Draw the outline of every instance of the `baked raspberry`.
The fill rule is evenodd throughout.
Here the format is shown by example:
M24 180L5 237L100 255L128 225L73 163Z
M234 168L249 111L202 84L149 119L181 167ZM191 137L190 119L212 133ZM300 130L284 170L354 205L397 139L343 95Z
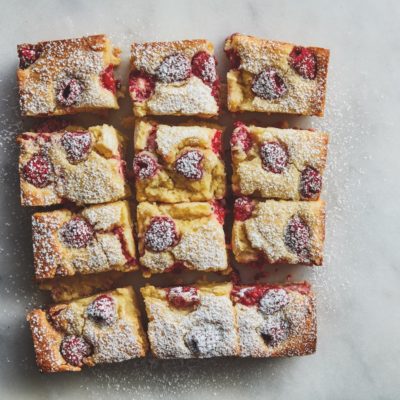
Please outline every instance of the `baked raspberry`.
M68 161L73 164L81 162L85 160L88 156L90 152L92 142L92 138L90 133L86 131L76 131L74 132L65 132L61 139L61 143L67 155Z
M235 122L234 128L230 142L232 147L237 145L240 146L246 153L252 146L253 142L248 129L242 122L238 121L239 122Z
M192 66L192 73L199 78L205 83L211 85L217 78L216 65L216 61L214 57L208 53L204 51L200 51L193 56L191 64Z
M322 178L319 172L315 169L311 167L306 167L302 172L301 176L300 185L300 193L303 198L317 198L321 190L322 186Z
M198 180L202 178L203 174L203 170L201 166L201 162L204 157L200 151L196 150L189 150L180 156L175 162L175 168L176 172L184 176L185 178L193 180Z
M172 287L174 288L167 289L167 299L174 307L179 308L183 308L188 307L199 304L200 299L197 288L193 287L184 286Z
M129 84L129 91L133 100L134 101L141 102L146 100L152 96L154 92L155 86L155 82L154 78L150 75L142 71L134 71L130 73Z
M152 218L148 227L145 233L144 242L146 248L152 251L161 252L171 247L176 245L178 241L178 236L175 223L172 219L166 216L160 216Z
M267 290L264 286L242 287L238 286L234 286L231 293L232 296L235 301L244 305L250 306L258 304L260 300L266 291Z
M310 229L306 223L298 216L294 216L288 223L285 230L285 236L284 238L285 244L289 249L289 250L298 255L301 259L306 260L309 258L309 250L311 235Z
M121 245L121 250L126 260L127 264L134 265L136 264L136 259L131 255L131 251L129 250L124 231L123 227L119 226L115 228L114 228L112 232L118 239Z
M148 153L144 152L139 152L135 157L133 163L133 168L134 174L136 178L142 180L147 179L152 177L158 172L159 166L156 160L153 156Z
M102 323L108 325L110 325L115 322L117 316L116 311L116 307L115 302L113 298L107 295L99 295L93 302L89 304L86 311L89 318L98 323Z
M287 339L289 335L289 325L287 321L279 317L270 316L265 325L261 331L261 335L265 343L269 346L274 347L278 345L283 341Z
M29 183L39 188L43 188L47 186L51 183L51 179L53 168L48 158L42 155L36 154L24 165L22 172L24 179Z
M301 76L306 79L314 80L316 78L317 68L317 60L315 55L313 51L309 49L303 47L295 46L289 55L289 63L292 68Z
M267 315L275 313L284 307L289 303L289 297L287 293L284 289L281 288L277 289L270 289L266 291L262 297L259 302L259 310L263 313Z
M68 121L61 119L49 119L39 124L35 130L35 132L40 133L50 133L54 132L61 131L66 128L69 124Z
M67 78L62 81L59 86L57 95L56 97L58 102L63 105L68 107L74 105L78 100L80 96L84 90L84 86L82 82L74 78Z
M60 351L64 359L70 364L74 366L81 366L85 357L89 357L92 352L90 344L85 341L82 337L73 335L65 336L61 344Z
M263 168L269 172L273 173L278 174L282 173L286 167L288 163L288 155L287 150L281 143L277 142L266 142L261 145L260 150L260 155L262 162Z
M189 333L185 336L184 340L185 344L192 354L197 355L201 354L200 353L200 350L199 341L197 337L191 333Z
M220 155L222 150L222 131L218 130L217 130L214 135L214 136L212 140L212 149L215 154Z
M224 224L226 212L225 203L224 205L224 200L215 200L211 203L212 205L213 213L214 213L217 219L220 224Z
M230 49L225 52L229 60L230 65L232 69L239 69L241 63L241 59L239 54L233 49Z
M147 139L146 146L146 150L152 152L156 151L157 147L157 141L156 143L157 135L157 127L155 126L154 125L151 129L151 130Z
M104 88L111 91L112 93L116 93L117 85L117 81L114 76L114 65L110 65L101 73L100 78L101 82Z
M234 219L238 221L244 221L251 217L252 213L254 209L254 205L251 199L247 197L240 197L235 200L234 207Z
M287 91L287 87L283 80L276 70L271 68L267 68L255 77L252 84L252 90L255 95L263 99L269 100L273 100L282 97Z
M19 49L18 52L19 62L19 66L21 69L25 69L37 61L41 54L41 49L34 45L25 45L25 46Z
M76 248L82 248L86 247L89 242L93 239L94 235L94 231L92 226L84 219L80 217L75 217L68 221L69 222L64 223L59 232L62 242L69 247Z
M180 81L187 79L190 75L191 69L191 65L190 61L184 54L180 53L176 53L166 57L157 68L156 73L158 80L164 83L170 83Z

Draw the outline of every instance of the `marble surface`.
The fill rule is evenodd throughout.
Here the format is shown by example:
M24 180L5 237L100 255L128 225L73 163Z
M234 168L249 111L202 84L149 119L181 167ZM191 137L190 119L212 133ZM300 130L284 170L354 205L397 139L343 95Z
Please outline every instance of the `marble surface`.
M400 74L399 29L400 3L396 1L315 0L191 1L122 0L118 1L38 1L1 1L0 74L0 321L0 398L5 399L64 399L71 398L104 399L207 399L215 396L224 399L398 399L400 395L399 365L400 353L400 289L399 211L400 125L399 100ZM28 125L18 117L15 75L17 43L105 32L123 48L126 61L130 41L206 37L215 43L221 72L227 68L222 54L223 38L237 31L271 38L331 48L331 60L326 114L324 118L289 118L291 125L323 128L331 133L329 163L324 196L328 203L326 258L325 268L296 268L268 269L272 280L291 274L293 280L308 278L315 286L318 299L319 340L317 353L311 357L270 360L250 360L156 361L150 359L88 369L79 374L41 375L36 370L31 339L25 319L26 311L49 300L39 293L32 280L32 260L30 234L30 210L19 207L15 135ZM267 124L283 118L255 116L260 123ZM144 280L136 273L128 279L138 287ZM111 116L116 125L120 124L123 113ZM252 271L244 271L251 278Z

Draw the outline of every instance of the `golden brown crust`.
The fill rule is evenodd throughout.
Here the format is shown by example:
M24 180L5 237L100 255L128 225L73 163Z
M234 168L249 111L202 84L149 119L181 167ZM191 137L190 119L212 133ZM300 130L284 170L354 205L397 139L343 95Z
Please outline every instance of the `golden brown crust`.
M228 90L228 109L233 112L251 111L323 116L325 104L327 78L329 59L329 50L316 47L308 47L315 55L318 67L315 79L305 79L295 72L288 62L289 55L295 45L290 43L267 40L240 34L234 34L225 41L225 49L226 53L233 51L240 56L241 62L239 69L231 70L227 74ZM267 67L272 67L283 79L288 89L287 93L280 98L269 100L263 99L257 96L252 92L251 87L254 77Z

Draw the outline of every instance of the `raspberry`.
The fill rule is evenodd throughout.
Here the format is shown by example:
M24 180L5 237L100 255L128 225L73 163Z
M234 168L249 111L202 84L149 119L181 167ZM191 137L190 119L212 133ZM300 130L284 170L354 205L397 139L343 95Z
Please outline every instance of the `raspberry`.
M232 296L236 302L249 306L258 304L260 300L264 294L267 289L263 286L242 287L238 286L234 286L232 290Z
M152 96L154 92L155 86L155 82L154 78L150 75L142 71L134 71L130 73L129 84L129 91L133 101L141 102L146 100Z
M191 306L199 304L200 300L197 288L193 287L184 286L172 287L174 288L167 289L167 299L174 307L178 308L182 308Z
M287 305L289 301L289 297L284 289L279 288L279 289L268 289L260 300L259 304L259 308L261 312L268 315L275 313Z
M114 65L110 65L101 73L100 78L101 82L104 88L105 88L113 93L116 93L117 86L117 82L114 76Z
M254 209L254 205L251 199L247 197L240 197L235 200L234 207L234 219L238 221L244 221L250 218Z
M282 173L286 167L288 163L288 154L286 149L283 145L278 142L267 142L262 144L260 148L260 155L262 162L263 168L269 172L273 173L278 174Z
M116 313L116 307L115 302L113 298L107 295L99 295L93 302L89 304L86 311L89 318L93 320L98 323L103 323L107 325L110 325L115 322L117 316Z
M84 358L89 356L92 352L90 344L85 341L82 337L73 335L64 337L60 347L60 351L64 359L70 364L74 366L81 366Z
M292 68L301 76L306 79L314 80L316 78L317 70L317 60L315 55L313 51L303 47L294 47L289 55L289 63Z
M175 162L175 168L176 172L184 176L185 178L193 180L198 180L202 178L203 174L203 170L200 164L204 157L202 153L197 150L189 150L180 156Z
M156 252L162 252L168 248L176 245L178 241L178 237L175 223L172 219L166 216L159 216L152 218L148 227L145 234L144 241L145 247L150 250Z
M285 234L284 238L285 244L289 249L291 251L299 256L302 260L306 261L309 257L309 247L310 245L311 233L309 228L305 221L304 221L298 216L294 216L288 223L285 230Z
M321 190L322 186L322 178L318 171L311 167L306 167L302 172L301 176L300 185L300 193L303 198L312 199L317 199Z
M25 69L37 61L41 54L41 49L34 45L25 45L19 49L18 52L19 62L19 66L21 69Z
M215 214L217 219L220 224L224 224L226 211L223 200L215 200L211 203L212 205L213 213Z
M157 127L155 126L153 126L148 136L146 144L146 150L153 152L157 149L157 141L156 143L157 135Z
M170 83L180 81L187 79L190 75L191 69L191 64L189 59L185 55L180 53L176 53L166 57L157 68L156 73L158 80L164 83Z
M269 100L273 100L281 97L287 92L287 88L283 80L279 75L276 70L271 68L267 68L255 77L252 84L252 90L255 95L263 99Z
M157 172L159 166L156 160L152 155L145 152L139 152L135 157L133 163L133 168L134 174L138 180L142 180L150 178L154 176Z
M65 79L59 84L57 96L56 97L58 102L63 105L68 107L74 105L78 101L79 97L84 90L84 86L83 83L76 79L72 78Z
M232 134L232 136L230 142L232 147L237 146L235 145L240 146L246 153L252 146L252 139L250 135L250 133L247 127L241 122L236 122L235 124L235 128Z
M266 322L265 326L261 329L261 335L264 341L268 346L275 347L280 343L288 338L289 334L289 325L287 321L279 317L271 316Z
M83 161L87 158L90 151L92 142L92 138L90 133L86 131L76 131L74 132L65 132L61 139L61 143L67 155L67 158L70 163L78 163Z
M69 247L76 248L82 248L86 247L89 242L93 239L94 235L94 231L92 226L84 219L80 217L75 217L68 221L69 222L64 223L59 232L61 240Z
M241 63L241 59L239 55L235 50L231 49L227 50L225 52L229 60L230 65L232 69L239 69Z
M204 51L200 51L193 56L191 64L192 66L192 73L199 78L205 83L209 85L216 81L217 77L216 66L216 61L214 57L208 53Z
M51 183L51 178L53 170L52 164L50 162L47 157L37 154L36 153L24 166L22 172L24 179L29 183L39 188L43 188L47 186Z
M217 130L214 135L213 139L212 140L212 149L214 153L218 155L221 154L222 148L222 131L218 130Z

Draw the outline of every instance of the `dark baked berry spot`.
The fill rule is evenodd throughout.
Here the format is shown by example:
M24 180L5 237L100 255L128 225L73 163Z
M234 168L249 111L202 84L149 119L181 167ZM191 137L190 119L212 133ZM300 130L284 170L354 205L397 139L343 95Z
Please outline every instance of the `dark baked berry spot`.
M309 49L302 47L294 47L289 55L289 63L292 68L301 76L306 79L314 80L316 78L317 70L317 60L315 55L313 51Z
M81 366L85 357L91 356L92 350L90 344L85 341L82 337L73 335L64 337L60 347L60 351L64 359L70 364L74 366Z
M88 305L87 310L87 314L89 318L98 323L103 323L107 325L110 325L115 322L117 316L116 311L116 307L115 302L113 298L107 295L99 295L93 302Z
M116 82L117 84L117 82L114 76L114 65L110 65L101 73L100 78L103 87L112 92L112 93L116 93L117 87Z
M230 50L226 50L225 52L229 60L230 65L232 69L237 69L239 68L241 63L241 59L238 53L233 49L228 49Z
M25 46L19 48L18 51L19 62L19 66L21 69L25 69L29 67L31 65L35 63L40 56L41 54L41 50L38 46L34 45L23 45Z
M200 299L197 288L193 287L185 286L172 287L174 288L167 289L167 299L174 307L179 308L183 308L188 307L199 304Z
M211 85L217 78L216 65L216 61L214 57L205 51L202 51L197 53L193 56L191 65L192 67L192 73L199 78L205 83Z
M91 147L92 143L92 138L90 133L86 131L76 131L74 132L65 132L61 139L61 143L67 155L67 158L70 163L78 163L86 160L90 152Z
M213 137L211 145L212 145L212 149L215 154L220 155L222 151L222 131L218 130L217 129Z
M175 223L172 219L166 216L157 216L152 219L145 233L144 241L145 247L149 250L156 252L162 252L178 243L178 236Z
M262 328L261 335L264 341L268 346L275 347L288 338L289 334L289 325L285 319L279 318L270 318L266 323L264 327Z
M185 344L192 354L196 355L200 355L200 348L198 338L194 335L189 333L189 334L186 335L184 339Z
M155 158L151 155L145 152L141 152L136 155L133 162L133 168L134 174L136 178L142 180L147 179L152 177L158 172L159 166Z
M38 188L43 188L47 186L51 183L51 178L53 170L52 165L47 157L37 154L36 153L24 166L22 172L23 178L29 183L33 185Z
M259 304L259 308L261 312L267 315L275 313L284 307L289 303L289 297L287 293L284 289L280 288L274 289L268 289L260 300Z
M84 219L80 217L75 217L63 224L59 231L61 240L66 246L74 248L82 248L86 247L89 242L93 239L94 235L94 230L92 226Z
M322 178L319 172L315 169L311 167L306 167L302 172L301 176L300 185L300 193L303 198L314 199L318 198L322 187Z
M273 173L278 174L282 173L286 167L288 163L288 155L287 150L281 143L277 142L266 142L261 145L260 150L260 156L262 161L262 165L264 169L268 171Z
M170 83L180 81L187 79L190 75L191 69L191 65L190 61L184 54L180 53L176 53L166 57L161 63L158 67L156 71L156 75L158 80L164 83Z
M130 73L129 84L129 90L131 97L134 101L141 102L146 100L152 96L154 92L155 86L155 82L154 78L150 75L142 71L134 71Z
M177 173L183 176L188 179L194 180L198 180L202 178L203 174L203 170L201 166L201 162L204 157L202 153L197 150L189 150L180 156L175 162L175 169Z
M304 220L298 216L294 216L288 223L285 230L284 237L285 244L288 248L291 251L299 256L302 261L307 261L309 257L309 250L310 246L311 234L310 229Z
M157 135L157 128L156 126L152 126L151 130L148 136L146 144L146 150L152 152L154 152L157 148L157 141L156 143Z
M254 209L254 204L253 202L250 198L246 197L240 197L235 200L234 207L234 219L238 221L244 221L250 218Z
M237 146L239 146L246 152L251 148L253 143L252 140L250 133L247 127L241 122L236 122L235 124L235 128L232 134L232 136L230 142L232 147Z
M268 100L272 100L277 99L283 96L287 91L287 87L280 75L277 72L277 71L271 68L267 68L255 77L252 84L252 90L255 95L263 99Z
M80 96L84 90L84 86L82 82L74 78L67 78L60 83L58 90L57 97L57 101L64 106L68 107L74 105L78 100Z

